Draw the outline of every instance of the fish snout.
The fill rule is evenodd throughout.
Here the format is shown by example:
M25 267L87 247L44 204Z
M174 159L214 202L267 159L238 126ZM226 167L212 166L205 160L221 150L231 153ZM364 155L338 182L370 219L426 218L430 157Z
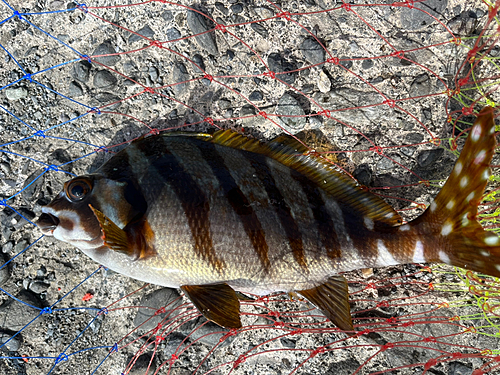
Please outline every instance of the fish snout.
M36 223L37 225L41 230L44 235L52 235L54 230L56 229L59 224L60 220L55 216L49 213L42 213Z

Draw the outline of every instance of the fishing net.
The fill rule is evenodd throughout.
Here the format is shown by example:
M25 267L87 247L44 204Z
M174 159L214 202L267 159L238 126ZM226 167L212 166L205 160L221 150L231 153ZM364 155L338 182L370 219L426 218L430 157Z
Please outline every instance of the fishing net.
M494 374L500 366L499 340L500 286L495 278L439 265L409 265L347 273L356 337L348 337L332 325L314 307L285 295L255 296L242 303L242 330L225 330L205 320L179 292L131 280L98 265L72 247L42 235L32 222L69 178L92 171L138 136L172 130L204 131L231 128L265 141L283 132L296 136L314 153L323 155L374 193L384 197L408 220L420 214L448 177L477 112L484 106L498 103L498 2L439 0L372 3L318 0L286 1L211 1L174 3L166 1L10 1L0 1L0 236L0 374L376 374ZM483 226L497 232L497 205L498 158L493 159L494 172L479 211Z

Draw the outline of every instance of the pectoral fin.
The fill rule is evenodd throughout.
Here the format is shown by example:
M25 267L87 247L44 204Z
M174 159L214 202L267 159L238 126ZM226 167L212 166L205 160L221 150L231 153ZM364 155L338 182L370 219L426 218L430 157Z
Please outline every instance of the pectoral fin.
M210 285L186 285L180 287L186 295L206 318L225 328L242 328L240 317L240 306L238 297L235 291L225 283Z
M348 290L347 282L343 276L338 275L330 277L324 284L314 288L296 292L303 296L321 310L329 320L341 329L345 331L354 331L350 310Z
M104 244L114 251L122 252L127 254L131 256L134 254L134 250L130 243L126 232L118 227L117 225L101 212L89 204L89 206L93 212L99 222L103 236Z

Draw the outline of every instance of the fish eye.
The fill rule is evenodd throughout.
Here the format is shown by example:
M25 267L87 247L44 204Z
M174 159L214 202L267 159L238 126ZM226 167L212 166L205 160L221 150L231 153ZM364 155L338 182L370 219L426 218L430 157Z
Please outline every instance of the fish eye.
M91 192L92 188L92 184L91 181L85 178L79 178L69 182L65 187L65 192L67 197L73 202L79 201L83 199L87 194Z

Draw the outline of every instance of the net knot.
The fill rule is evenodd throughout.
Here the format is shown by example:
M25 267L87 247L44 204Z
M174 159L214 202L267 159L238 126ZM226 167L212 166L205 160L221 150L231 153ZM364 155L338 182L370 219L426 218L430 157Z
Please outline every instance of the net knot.
M341 7L342 8L349 12L349 11L353 10L351 8L351 5L347 3L344 2Z
M268 118L268 114L264 111L260 111L262 112L259 112L259 115L267 119Z
M406 322L401 325L404 327L412 327L416 324L414 322L410 321L408 322Z
M158 331L162 329L163 325L161 323L157 323L159 324L152 330L152 334L155 335L159 332ZM156 313L155 314L156 316Z
M275 72L271 71L267 71L269 72L265 72L263 75L271 78L274 79L276 78L276 76Z
M160 131L156 128L151 129L148 133L148 134L155 135L159 135L160 133Z
M338 57L332 57L325 60L329 63L332 63L336 65L337 65L341 62L340 61Z
M471 375L483 375L485 374L484 371L480 370L481 369L477 369L473 371Z
M280 321L275 321L273 324L274 327L284 327L285 325L285 323Z
M107 315L109 311L108 311L107 307L102 308L100 311L99 311L97 315L99 316L100 315Z
M38 136L44 138L46 137L44 131L40 130L36 132L35 131L34 136Z
M222 32L223 33L227 32L227 30L225 26L226 25L220 24L216 24L215 29L216 30L218 30Z
M232 336L234 336L238 334L238 330L234 328L232 328L223 336L219 339L219 343L220 341L221 343L227 339L228 338Z
M52 164L45 168L46 171L59 171L59 169L56 165Z
M118 352L118 345L116 342L111 349L110 352L110 353L114 352Z
M82 4L77 4L76 7L78 9L84 12L84 13L88 13L88 6L84 3L80 3Z
M88 292L82 297L82 301L87 301L91 300L94 296L92 293Z
M275 17L280 18L285 18L285 19L290 21L291 19L291 13L287 11L280 13Z
M28 73L26 74L21 78L24 79L25 79L31 82L33 82L32 75Z
M473 107L471 104L471 107L464 107L462 108L462 112L465 116L470 115L473 113Z
M429 142L431 144L435 146L440 146L441 144L441 139L433 137Z
M96 152L98 152L102 151L106 153L110 152L109 151L109 149L105 146L101 146L93 150Z
M318 115L328 117L326 118L331 118L331 111L327 109L324 110L319 112L318 111Z
M374 283L368 283L366 286L367 289L376 289L376 284Z
M467 56L470 62L474 61L475 58L478 51L478 48L476 47L472 48L467 54Z
M242 355L239 356L238 359L235 360L233 365L233 369L234 369L246 361L246 356L242 354Z
M2 199L1 201L0 199L0 206L2 206L6 207L7 205L6 199Z
M90 63L92 63L92 61L90 57L91 56L85 55L81 55L80 58L85 60Z
M395 101L391 99L388 99L384 101L383 104L387 104L390 108L394 108L395 106Z
M212 75L206 74L205 74L203 78L207 79L211 82L212 82L214 78L213 77Z
M453 43L457 45L457 46L461 45L462 41L460 37L455 36L451 41Z
M395 348L394 347L394 343L387 343L381 347L380 350L383 352L389 349Z
M431 359L430 360L426 362L424 366L425 370L429 370L430 368L435 366L437 364L437 360L433 358Z
M299 328L294 330L291 333L291 335L299 335L303 333L304 331L303 329Z
M383 151L382 147L378 146L373 146L375 147L372 147L368 150L376 152L377 154L382 155L383 153Z
M174 354L172 354L169 360L169 364L172 365L173 365L178 358L179 357Z
M386 318L386 323L391 324L398 323L399 319L396 317L391 317L387 319Z
M387 301L382 301L378 303L377 302L377 307L387 307L389 306L389 302Z
M468 82L468 78L466 77L462 78L457 81L458 88L459 87L465 86Z
M157 345L161 343L161 342L165 340L165 338L163 336L159 335L157 335L155 339L155 344L157 344Z
M155 94L155 89L151 87L145 87L144 89L144 93L145 92L152 94Z
M268 316L272 317L276 317L279 318L280 316L280 312L278 311L269 311L268 314Z
M56 358L55 363L56 365L63 361L68 361L68 358L66 354L64 353L62 353Z
M214 126L214 121L211 117L207 117L203 120L212 126Z
M429 289L429 290L433 291L434 289L434 284L431 282L430 282L428 287Z
M40 314L51 314L53 312L51 308L50 307L47 307L43 308L40 312Z
M163 46L161 42L157 40L155 40L151 42L150 45L151 46L157 47L159 48L163 48Z
M19 20L23 20L23 18L19 12L20 11L14 11L13 14L14 16L18 17Z
M318 348L312 351L310 355L310 358L317 356L316 355L324 353L327 350L323 347L319 347L321 348Z
M395 51L390 54L393 57L397 57L401 59L404 57L404 51L400 50L399 51Z
M154 315L164 314L166 311L165 307L163 307L155 311Z
M422 340L425 342L437 342L437 339L435 337L429 336L430 337L426 337Z
M411 9L415 8L414 7L414 1L412 0L406 0L404 3L406 7L410 8Z
M101 114L101 112L99 108L97 107L92 107L89 112L91 113L95 113L99 115Z

